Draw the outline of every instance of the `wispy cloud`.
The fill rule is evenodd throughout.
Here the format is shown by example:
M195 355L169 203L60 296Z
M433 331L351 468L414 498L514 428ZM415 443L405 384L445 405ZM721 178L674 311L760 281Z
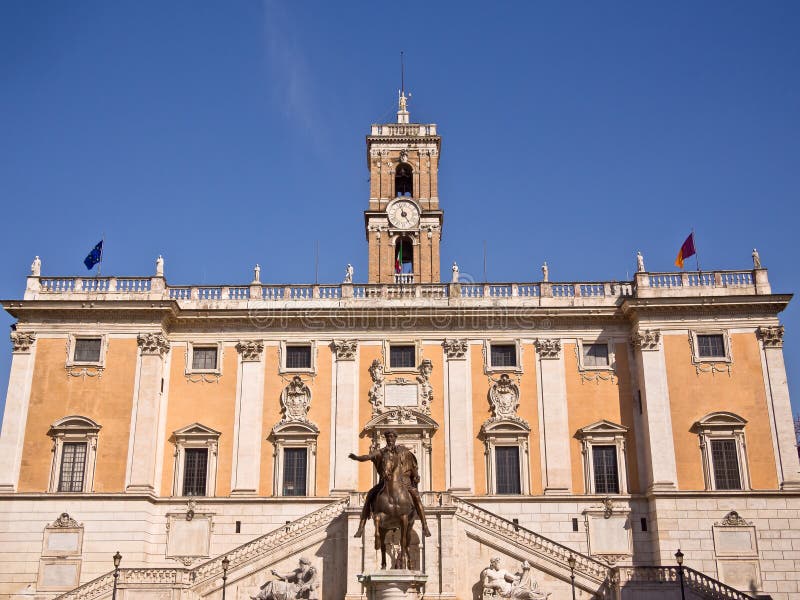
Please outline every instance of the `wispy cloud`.
M290 17L282 4L274 0L262 0L265 45L275 100L280 106L285 116L309 136L317 151L322 152L325 145L321 119L316 108L312 80L309 66L297 37L293 35Z

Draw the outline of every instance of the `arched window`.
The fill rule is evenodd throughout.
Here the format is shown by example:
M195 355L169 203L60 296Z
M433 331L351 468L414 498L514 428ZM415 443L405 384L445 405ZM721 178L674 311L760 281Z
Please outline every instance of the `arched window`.
M411 166L406 163L400 163L397 167L395 177L395 190L396 196L413 196L413 172Z
M53 440L53 457L49 487L50 492L93 492L94 475L98 436L101 426L87 416L71 415L58 420L51 425L48 434Z
M738 415L730 412L720 411L711 413L694 423L692 430L699 438L706 489L713 490L750 490L744 429L747 421Z

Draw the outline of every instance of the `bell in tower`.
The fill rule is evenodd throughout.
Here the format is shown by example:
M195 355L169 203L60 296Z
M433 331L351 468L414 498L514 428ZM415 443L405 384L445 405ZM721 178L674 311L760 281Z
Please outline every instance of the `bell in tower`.
M398 100L397 123L373 124L367 139L367 156L370 175L370 192L369 207L365 212L365 224L369 250L368 283L440 283L440 255L439 250L443 215L439 208L438 189L438 169L441 140L437 134L435 124L411 123L407 105L410 97L401 89Z

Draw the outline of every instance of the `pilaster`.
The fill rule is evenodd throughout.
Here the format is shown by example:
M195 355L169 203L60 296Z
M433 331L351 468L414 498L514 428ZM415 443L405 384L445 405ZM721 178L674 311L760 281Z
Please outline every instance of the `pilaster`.
M544 495L557 495L571 492L570 434L569 430L565 370L561 339L536 339L535 344L539 377L540 421L544 467Z
M663 348L661 332L657 330L641 330L633 333L631 339L640 388L644 428L646 485L649 492L677 490L677 469L671 419L671 411L667 379L666 362Z
M137 341L140 349L137 363L136 384L134 392L130 450L128 459L126 492L145 492L156 493L158 488L156 477L156 461L158 452L161 409L165 396L162 390L165 357L170 348L168 340L162 333L147 333L138 335Z
M472 408L472 391L470 367L469 344L467 340L444 340L443 346L445 357L444 384L445 433L446 437L445 447L446 457L445 485L448 491L464 494L474 494L473 435Z
M13 331L11 335L12 349L12 359L4 413L0 435L0 493L17 491L25 430L27 421L35 355L35 334L28 332Z
M260 466L265 376L264 372L263 355L264 343L260 340L250 340L237 343L236 348L239 355L239 372L235 410L233 463L231 477L231 495L257 495L260 481Z
M333 431L331 435L331 495L341 495L358 490L358 474L357 463L347 456L356 451L359 432L358 387L358 340L340 340L332 342L334 382L332 390L332 413Z
M782 490L800 490L800 463L797 452L792 413L782 346L783 345L784 326L758 327L758 336L761 342L765 385L771 418L771 427L777 449L776 462L778 469L779 484Z

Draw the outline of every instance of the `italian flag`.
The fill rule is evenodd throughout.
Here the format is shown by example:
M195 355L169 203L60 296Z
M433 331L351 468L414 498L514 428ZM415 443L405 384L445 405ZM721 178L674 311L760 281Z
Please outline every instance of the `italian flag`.
M398 246L398 250L396 258L395 270L398 274L402 273L402 241Z

